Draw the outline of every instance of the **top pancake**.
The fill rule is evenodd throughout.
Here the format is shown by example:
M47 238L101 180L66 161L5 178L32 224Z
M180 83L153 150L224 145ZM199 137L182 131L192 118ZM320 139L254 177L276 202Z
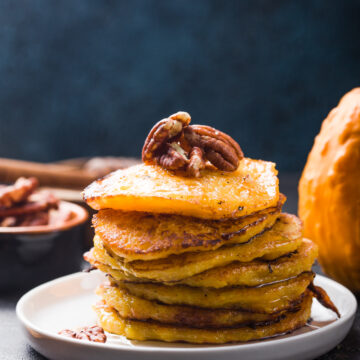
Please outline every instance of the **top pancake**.
M136 211L171 214L176 214L207 219L213 219L236 218L276 206L279 200L279 193L277 173L275 163L245 158L240 161L238 169L233 172L223 172L212 170L205 170L201 178L193 178L176 175L172 172L155 165L148 165L142 164L115 171L107 176L92 183L84 191L84 198L88 205L97 210L108 208L126 211Z

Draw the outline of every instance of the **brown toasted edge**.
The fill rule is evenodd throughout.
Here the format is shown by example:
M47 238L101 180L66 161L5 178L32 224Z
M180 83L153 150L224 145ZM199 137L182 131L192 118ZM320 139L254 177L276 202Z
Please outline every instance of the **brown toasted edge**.
M312 279L308 281L311 282L315 276L315 273L312 271L304 271L296 275L292 276L288 278L283 279L274 281L269 283L261 284L255 286L241 285L234 285L226 287L225 288L239 289L250 289L261 288L274 285L276 284L280 284L287 281L293 280L302 276L308 275L312 275ZM113 278L109 273L108 275L111 282L112 286L118 286L118 283L129 284L153 285L157 285L163 287L170 286L164 282L149 281L149 279L144 279L144 281L140 283L129 280L117 280ZM191 286L186 284L176 284L177 287L182 288L192 288L198 289L198 287ZM219 290L224 289L224 288L210 288L210 289ZM247 309L240 309L245 311Z
M226 245L227 238L225 238L223 233L220 238L209 240L203 240L197 237L192 238L193 243L189 244L181 245L181 249L185 249L194 248L194 250L189 252L197 252L199 247L206 247L205 251L209 251L209 246L210 248L224 241L224 245ZM169 243L168 246L163 248L157 247L158 248L151 247L145 250L141 249L131 250L122 248L121 252L124 254L154 254L166 250L173 248ZM225 235L229 235L229 239L234 236L243 234L251 228L257 225L266 220L267 216L264 216L249 224L242 228L238 231L231 233ZM103 234L95 233L100 237L103 242L103 245L109 254L120 257L122 256L116 254L108 245L104 243L107 239L101 235ZM254 238L261 235L266 231L271 229L271 227L266 227L259 233L255 235L249 239L245 242L233 244L234 245L238 245L245 244L249 242ZM178 253L173 253L167 256L176 255L180 255L184 253L182 252Z
M112 283L112 286L118 286L118 283L141 284L154 284L159 283L155 280L143 278L137 278L137 281L133 280L123 279L125 280L117 280L110 275L111 274L106 274L110 279ZM93 248L83 254L83 259L91 265L88 269L84 270L84 272L89 272L96 269L98 265L103 265L111 267L109 264L102 263L95 259L92 253ZM302 274L307 273L315 275L314 271L304 271L292 277L275 281L271 283L265 284L260 284L255 286L239 285L232 285L229 287L248 287L246 288L255 287L260 287L272 284L277 283L295 278ZM286 258L290 258L299 252L296 250L272 260L256 259L259 260L265 264L267 264L271 273L270 269L272 264L276 264L277 260ZM192 287L192 286L181 283L181 279L176 281L161 282L162 285L180 285ZM109 256L114 258L118 256L111 254L105 249Z
M255 313L267 315L274 315L279 314L285 311L289 311L293 308L298 305L302 302L305 295L306 291L300 295L297 299L291 300L287 303L289 304L283 308L276 310L272 312L268 312L255 310L248 308L239 307L235 308L216 308L210 309L212 308L206 308L194 305L191 306L192 308L197 309L203 310L220 311L230 311L228 310L250 313ZM111 275L110 274L106 274L107 279L110 281L112 287L113 286L117 287L120 285L116 284L116 281L111 280L113 279ZM150 300L156 302L162 305L166 306L170 305L157 300ZM183 305L180 304L176 305L173 306L190 306L188 305ZM188 286L186 285L180 285L183 286ZM126 291L128 291L127 288Z
M140 319L128 317L129 318L123 318L113 306L112 309L116 312L118 316L124 319L138 322L143 323L147 323L158 324L164 326L169 326L177 328L200 329L209 330L232 329L236 329L248 327L254 329L260 326L269 326L278 322L285 318L287 316L284 314L282 314L272 320L269 320L261 322L255 322L243 323L230 326L213 326L207 325L203 326L199 325L198 326L194 325L190 325L189 323L182 323L166 322L166 323L151 319L152 318L146 319ZM301 307L298 307L295 312L299 311ZM193 311L196 311L195 307Z
M285 308L272 313L265 313L239 309L218 309L200 308L196 306L180 305L169 305L156 302L166 307L166 306L177 308L178 312L174 317L174 321L168 322L162 322L158 320L155 320L150 317L141 319L130 316L122 317L127 319L141 322L160 323L164 325L168 325L178 327L182 327L204 329L216 329L220 328L225 329L233 329L245 327L255 328L261 326L270 325L276 323L285 318L287 313L295 313L299 311L304 301L308 298L313 296L312 291L307 290L296 299L290 302L289 306ZM216 325L211 323L216 315L224 312L234 314L241 313L265 315L269 320L259 321L246 321L237 323L233 325L227 326ZM103 288L101 291L108 286L114 286L102 284L99 289Z
M194 248L194 252L199 247L212 247L224 241L224 246L228 240L235 236L244 234L249 229L257 225L266 220L267 217L277 213L280 215L282 207L286 199L285 195L280 193L279 201L277 206L272 207L232 220L234 221L238 221L249 217L258 215L260 217L236 231L229 233L223 233L219 238L208 240L202 240L201 238L193 237L192 238L193 243L189 244L181 244L181 249L185 249ZM124 255L129 254L143 255L150 254L154 254L166 250L171 249L171 243L165 248L156 248L150 247L145 250L141 249L130 250L125 248L121 248L121 251ZM97 214L95 214L92 219L92 223L96 233L103 241L107 241L106 237L104 234L96 232L96 226ZM242 244L247 243L256 236L262 235L265 231L271 229L267 227L250 239ZM218 222L229 221L229 219L224 220L207 220L210 222ZM172 255L180 255L181 253L175 253ZM113 251L114 255L121 256L118 255ZM174 216L181 216L179 215L173 215Z
M188 324L170 323L164 323L151 319L138 319L129 317L127 318L122 317L119 313L113 306L107 305L113 309L120 318L141 323L145 323L156 324L162 326L178 328L196 329L200 329L214 331L218 330L235 329L248 328L255 329L258 327L266 326L270 326L281 321L286 318L286 313L295 313L299 312L302 308L303 304L307 298L312 297L310 292L304 292L301 296L297 301L296 305L292 305L291 307L279 311L280 315L275 318L276 319L260 322L254 322L237 324L232 326L222 326L224 327L216 326L192 326ZM103 298L102 302L107 303ZM276 315L276 313L271 314L266 315ZM194 311L198 308L194 307Z
M231 246L241 246L249 243L261 236L268 231L269 231L273 228L271 227L267 227L262 230L262 231L247 240L247 241L240 243L228 245ZM126 258L117 254L108 246L103 242L103 244L104 249L109 256L118 261L121 259L123 259L119 261L125 260ZM129 261L129 262L134 263L152 261L160 260L165 259L165 258L159 258L160 259L148 259L150 260L137 259ZM185 254L183 253L175 253L167 256L166 258L182 256ZM286 213L282 213L282 215L292 216L297 218L298 219L295 215L291 215ZM199 252L195 250L196 251L192 251L186 252L186 254ZM293 255L286 254L282 256L291 256ZM100 235L100 239L103 241L101 236ZM130 253L134 253L136 252L132 252ZM278 218L277 221L279 220Z

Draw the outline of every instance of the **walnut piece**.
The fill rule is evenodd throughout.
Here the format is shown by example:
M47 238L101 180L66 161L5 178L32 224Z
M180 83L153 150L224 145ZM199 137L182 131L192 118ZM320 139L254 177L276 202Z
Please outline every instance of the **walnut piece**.
M76 331L71 330L69 329L65 329L58 332L59 335L64 335L62 336L70 337L75 339L86 340L90 341L95 342L105 343L107 339L103 329L96 325L94 326L88 326L81 328Z
M189 114L185 112L179 112L167 118L162 120L155 125L150 132L145 142L142 153L142 159L145 164L158 164L163 167L170 170L179 170L192 177L201 177L201 170L208 166L212 166L222 171L234 171L238 168L240 160L244 157L243 153L238 143L228 135L220 131L208 126L196 125L190 125L191 118Z

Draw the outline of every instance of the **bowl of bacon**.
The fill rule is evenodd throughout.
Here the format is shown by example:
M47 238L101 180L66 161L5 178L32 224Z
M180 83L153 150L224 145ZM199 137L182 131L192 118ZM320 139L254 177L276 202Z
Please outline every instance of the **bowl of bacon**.
M56 277L80 270L80 261L83 250L81 239L83 228L82 226L88 217L87 211L80 206L66 201L61 201L51 192L38 190L38 182L36 178L19 178L13 185L0 185L0 290L20 288L26 289Z

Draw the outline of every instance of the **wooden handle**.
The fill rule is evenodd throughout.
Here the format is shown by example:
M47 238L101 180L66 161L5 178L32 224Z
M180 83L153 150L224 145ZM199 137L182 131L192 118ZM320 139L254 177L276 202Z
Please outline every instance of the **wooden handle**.
M85 170L75 167L77 166L56 164L48 164L2 158L0 158L0 182L11 183L21 176L28 177L33 176L38 178L41 186L49 186L62 187L76 189L82 189L94 180L96 177Z

